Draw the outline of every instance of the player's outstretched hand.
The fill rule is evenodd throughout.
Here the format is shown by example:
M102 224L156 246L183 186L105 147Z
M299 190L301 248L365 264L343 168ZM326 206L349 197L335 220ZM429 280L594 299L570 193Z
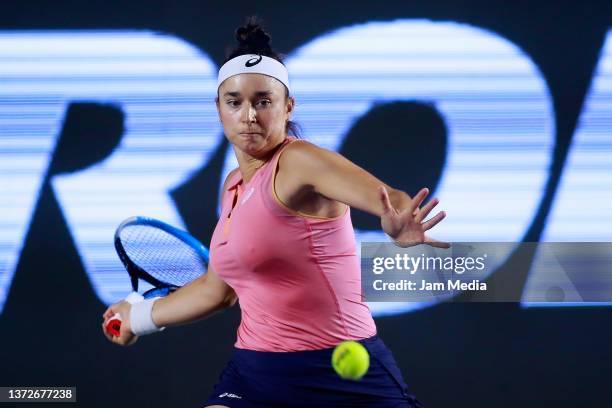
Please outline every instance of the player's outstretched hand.
M447 243L436 240L426 236L425 232L432 228L445 218L446 214L442 211L437 213L434 217L426 221L423 221L427 216L439 202L437 198L432 199L422 207L420 206L429 193L428 188L423 188L416 194L408 208L399 211L392 206L386 187L382 186L379 188L380 198L385 211L381 217L381 225L384 231L394 240L396 244L402 247L407 247L425 243L434 247L447 248L451 246Z
M135 336L131 330L130 319L131 304L125 301L122 301L109 306L103 315L102 331L108 340L116 344L124 346L128 346L136 342L139 336ZM118 312L121 317L121 325L119 337L115 336L107 331L107 322Z

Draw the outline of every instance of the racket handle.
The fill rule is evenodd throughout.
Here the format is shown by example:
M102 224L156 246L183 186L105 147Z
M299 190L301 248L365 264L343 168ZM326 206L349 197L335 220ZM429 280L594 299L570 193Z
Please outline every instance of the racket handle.
M108 321L106 325L107 332L115 336L115 337L119 337L120 335L121 321L121 317L119 313L115 313ZM145 299L141 295L136 292L131 292L124 300L131 304L140 302Z
M118 337L120 336L121 321L121 317L119 313L115 313L109 320L106 325L106 329L108 333L112 334L113 336Z

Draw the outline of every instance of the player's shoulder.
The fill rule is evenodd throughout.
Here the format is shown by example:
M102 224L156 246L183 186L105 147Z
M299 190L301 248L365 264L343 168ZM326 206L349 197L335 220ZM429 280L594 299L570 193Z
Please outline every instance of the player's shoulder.
M283 150L280 157L280 160L285 163L289 163L298 164L315 160L319 158L326 150L308 141L301 139L297 139L287 145Z
M299 139L287 145L280 158L282 164L289 165L298 171L309 171L320 166L324 166L337 160L337 153L331 151L304 140Z

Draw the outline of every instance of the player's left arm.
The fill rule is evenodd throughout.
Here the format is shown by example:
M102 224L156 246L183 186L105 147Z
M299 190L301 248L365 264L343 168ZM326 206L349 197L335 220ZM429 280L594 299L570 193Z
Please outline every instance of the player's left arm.
M309 188L327 198L338 201L380 217L383 230L397 242L405 246L423 243L441 246L447 246L426 236L425 231L431 229L445 217L445 212L440 212L427 221L423 221L438 203L438 199L434 198L421 207L422 203L429 193L428 188L421 189L413 198L403 191L393 188L339 154L304 141L299 141L290 144L281 156L279 166L285 171L290 172L290 178L301 187Z

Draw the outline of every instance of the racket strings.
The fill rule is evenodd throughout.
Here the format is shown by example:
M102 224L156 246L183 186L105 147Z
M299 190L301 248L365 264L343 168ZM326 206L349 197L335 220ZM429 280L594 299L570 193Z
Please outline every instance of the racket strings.
M177 286L183 286L206 272L206 262L195 249L176 237L158 228L144 225L128 226L122 230L119 237L126 253L132 262L156 279L165 283Z

